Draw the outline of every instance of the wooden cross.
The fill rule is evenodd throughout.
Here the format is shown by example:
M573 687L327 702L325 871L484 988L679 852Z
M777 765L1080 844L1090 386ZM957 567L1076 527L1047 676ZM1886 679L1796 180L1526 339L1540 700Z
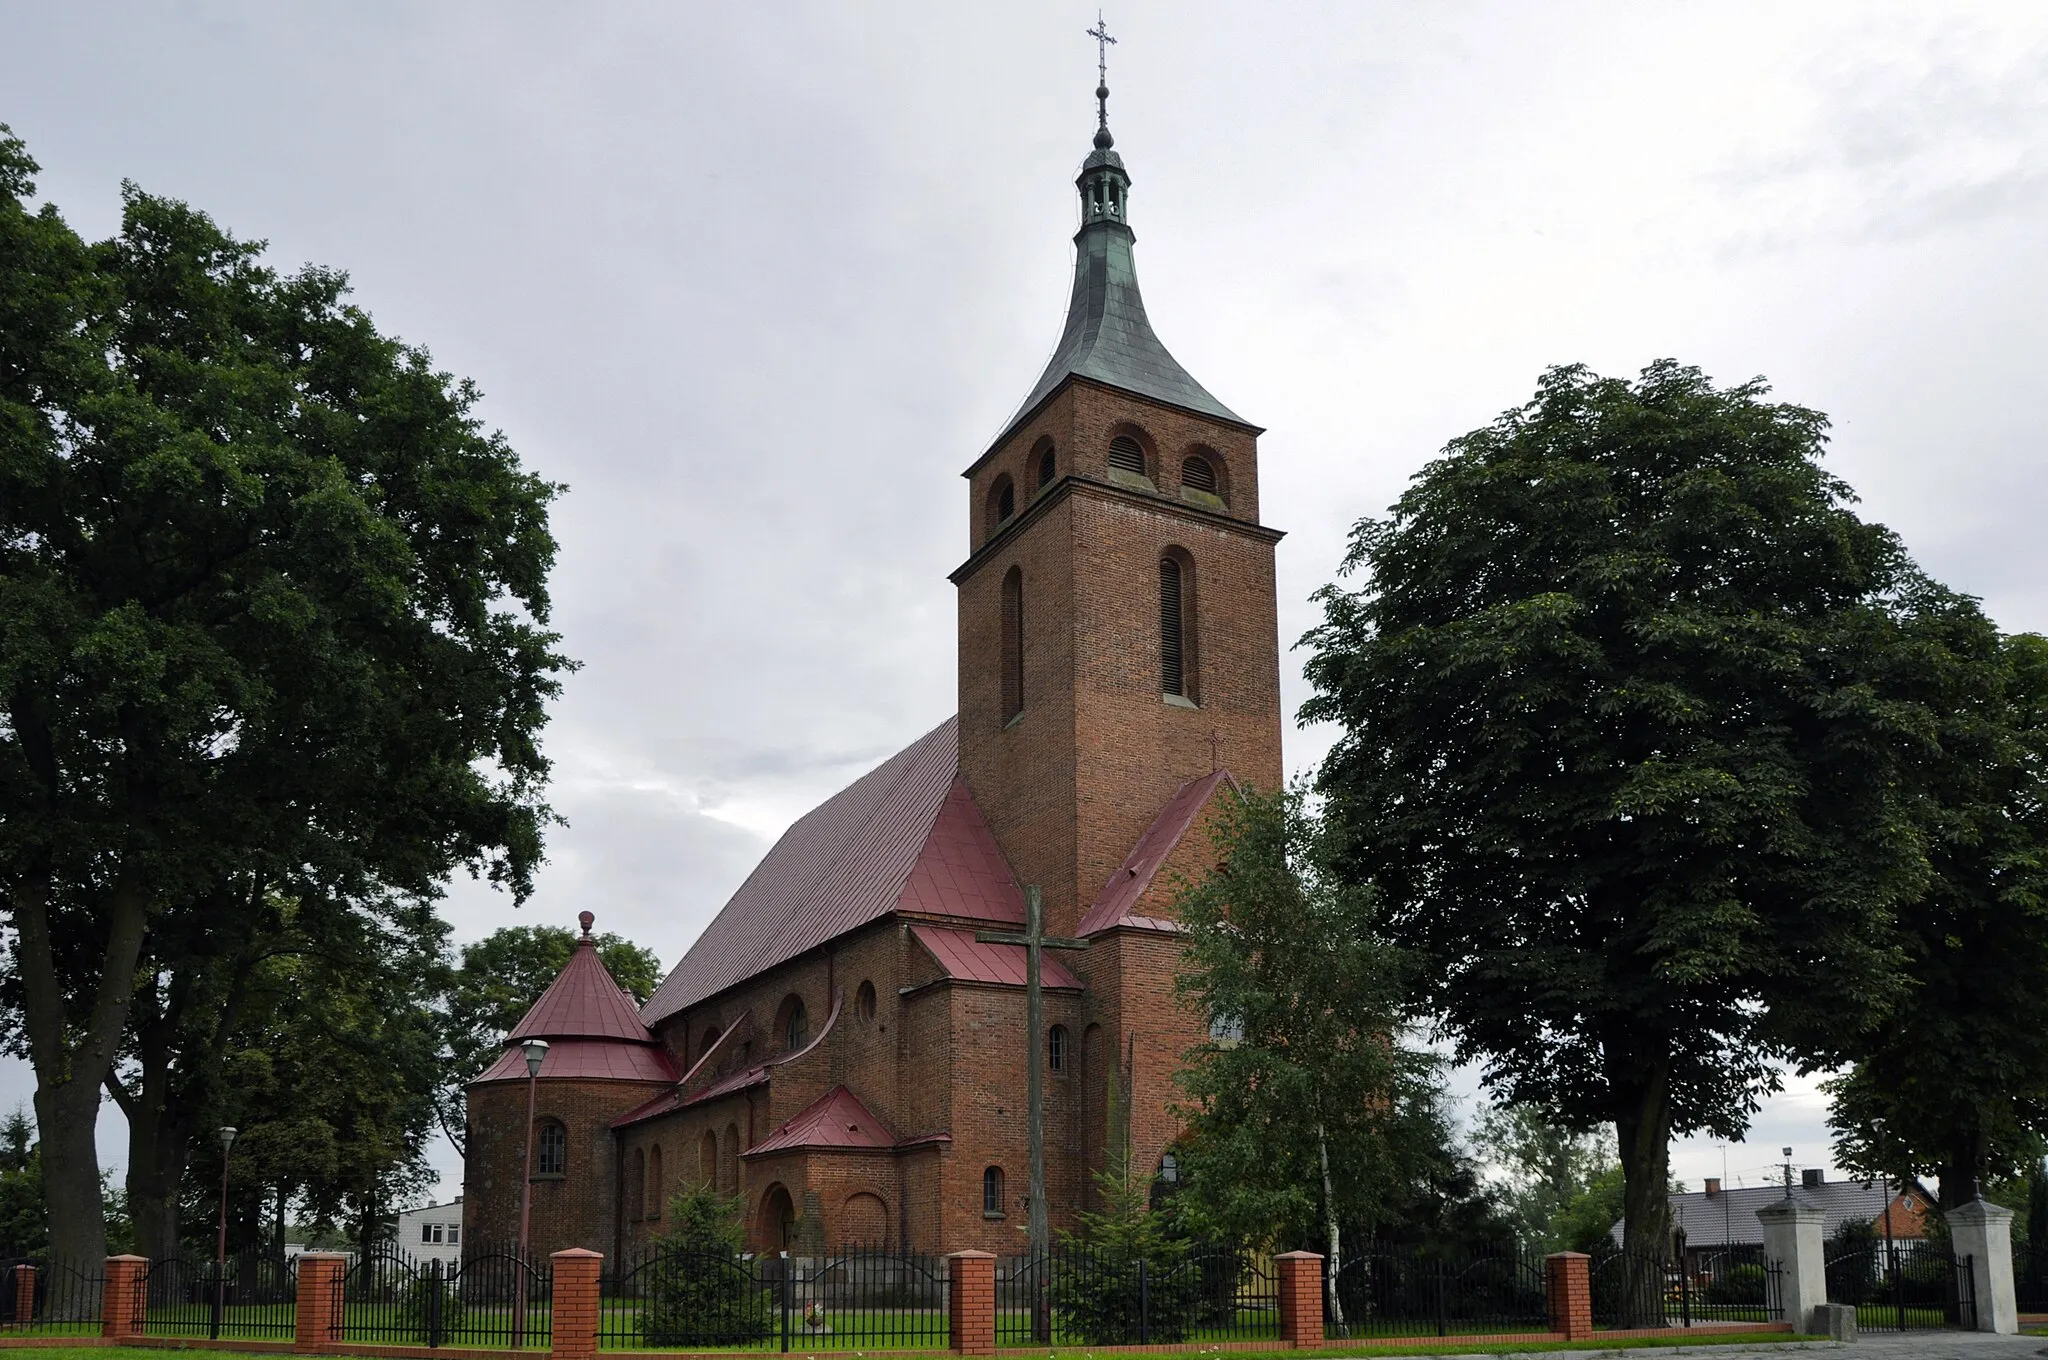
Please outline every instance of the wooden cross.
M1043 1103L1043 1054L1044 1034L1041 986L1041 962L1043 949L1085 950L1090 947L1087 940L1046 936L1043 927L1042 893L1038 886L1025 887L1026 927L1023 933L976 931L975 940L985 943L1022 945L1026 953L1027 1041L1027 1125L1029 1157L1028 1215L1030 1250L1041 1255L1050 1248L1045 1189Z

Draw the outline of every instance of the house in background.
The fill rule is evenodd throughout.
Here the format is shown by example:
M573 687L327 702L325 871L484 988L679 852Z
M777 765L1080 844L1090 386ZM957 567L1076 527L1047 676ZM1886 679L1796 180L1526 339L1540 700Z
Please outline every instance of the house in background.
M444 1205L434 1204L400 1212L394 1246L402 1253L420 1263L438 1260L455 1266L462 1258L463 1197L458 1194L452 1202Z
M1719 1178L1706 1178L1704 1191L1669 1195L1673 1234L1672 1257L1683 1252L1691 1271L1709 1270L1707 1258L1730 1249L1761 1248L1764 1238L1756 1211L1783 1200L1787 1192L1780 1184L1726 1189ZM1828 1181L1822 1168L1803 1170L1797 1196L1824 1211L1823 1236L1830 1238L1847 1222L1871 1222L1880 1236L1884 1236L1887 1205L1890 1209L1890 1234L1894 1239L1917 1240L1925 1236L1925 1215L1933 1197L1915 1181L1895 1193L1890 1183L1871 1180ZM1610 1230L1611 1241L1619 1248L1623 1235L1624 1221L1617 1221Z

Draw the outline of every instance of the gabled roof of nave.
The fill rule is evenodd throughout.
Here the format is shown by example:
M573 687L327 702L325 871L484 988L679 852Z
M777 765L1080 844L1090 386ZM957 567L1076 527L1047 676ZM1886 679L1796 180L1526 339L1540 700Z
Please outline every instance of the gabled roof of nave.
M1022 923L1023 896L966 784L958 775L957 727L951 718L812 811L788 829L642 1008L639 1018L648 1026L823 943L898 910L984 922Z

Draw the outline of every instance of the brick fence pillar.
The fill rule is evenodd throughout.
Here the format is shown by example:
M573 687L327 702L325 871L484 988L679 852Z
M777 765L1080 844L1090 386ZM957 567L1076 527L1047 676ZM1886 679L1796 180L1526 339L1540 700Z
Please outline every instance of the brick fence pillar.
M603 1256L598 1252L577 1248L552 1253L551 1353L555 1360L594 1360L598 1349L600 1317L600 1280Z
M1295 1347L1321 1346L1324 1342L1323 1255L1304 1251L1294 1251L1277 1256L1281 1340Z
M994 1255L985 1252L969 1250L949 1254L949 1303L951 1348L957 1355L992 1355L995 1347Z
M14 1267L13 1289L14 1295L14 1319L17 1325L25 1326L33 1320L36 1275L36 1267L31 1264L22 1264Z
M297 1275L294 1349L303 1352L317 1351L343 1340L343 1291L347 1259L339 1253L311 1252L297 1256Z
M144 1284L149 1262L144 1258L132 1255L106 1257L104 1267L104 1288L102 1298L102 1338L112 1341L126 1341L142 1332L145 1317L146 1300Z
M1551 1330L1562 1334L1568 1340L1590 1340L1594 1331L1590 1297L1590 1257L1584 1253L1558 1252L1545 1257L1548 1315Z

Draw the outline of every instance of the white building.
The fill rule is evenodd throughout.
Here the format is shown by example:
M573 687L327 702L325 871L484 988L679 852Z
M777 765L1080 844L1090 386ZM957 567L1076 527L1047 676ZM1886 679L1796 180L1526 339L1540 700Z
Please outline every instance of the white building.
M425 1263L436 1259L452 1264L459 1262L462 1255L461 1235L463 1216L462 1195L457 1195L451 1203L444 1205L433 1204L400 1212L395 1246L398 1250L418 1262Z

